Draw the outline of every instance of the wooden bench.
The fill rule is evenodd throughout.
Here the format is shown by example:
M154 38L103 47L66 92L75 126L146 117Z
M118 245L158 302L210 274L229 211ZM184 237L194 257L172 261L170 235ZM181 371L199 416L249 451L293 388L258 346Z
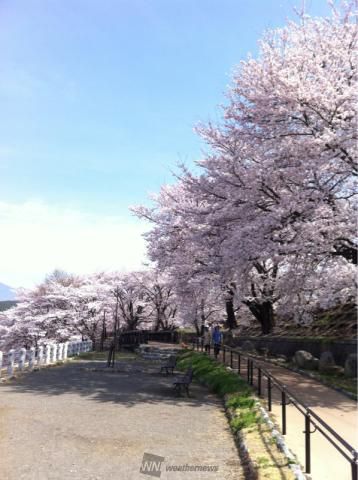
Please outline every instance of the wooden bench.
M168 375L171 371L172 375L174 373L174 369L176 365L176 359L175 355L171 355L167 360L161 367L160 372L161 374L164 370Z
M175 379L173 382L174 388L178 395L182 394L181 393L182 388L184 388L186 392L188 397L189 397L189 387L192 382L193 374L192 367L189 367L184 375Z

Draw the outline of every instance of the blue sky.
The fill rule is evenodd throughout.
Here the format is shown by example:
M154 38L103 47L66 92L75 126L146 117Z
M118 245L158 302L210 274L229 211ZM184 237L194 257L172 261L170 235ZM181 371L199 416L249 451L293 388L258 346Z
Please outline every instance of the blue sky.
M145 255L140 233L144 227L127 212L130 205L146 202L148 193L157 191L162 183L172 181L170 172L180 160L191 164L199 158L202 146L193 129L197 122L220 118L219 104L224 101L224 93L234 66L250 53L257 54L257 41L264 30L283 26L288 18L294 17L293 6L302 4L300 0L0 0L0 230L6 234L0 236L0 248L6 255L8 266L0 270L0 281L18 285L39 282L45 273L56 267L81 271L105 268L135 268ZM70 244L75 235L78 248L100 230L104 233L85 253L95 257L91 262L73 263L79 254ZM327 0L305 0L307 13L314 15L328 15ZM109 235L113 255L102 261L103 250L108 249ZM131 262L127 262L129 245L137 245ZM60 228L61 232L53 233L54 228ZM45 245L44 236L52 247ZM34 264L28 265L30 255Z

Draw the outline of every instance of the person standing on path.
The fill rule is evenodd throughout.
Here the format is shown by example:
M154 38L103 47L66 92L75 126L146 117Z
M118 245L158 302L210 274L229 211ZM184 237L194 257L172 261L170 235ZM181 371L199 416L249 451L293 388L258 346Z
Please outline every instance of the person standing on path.
M222 334L219 326L215 326L212 336L212 340L214 347L214 353L216 360L218 356L219 355L222 342Z
M203 337L204 343L205 353L209 353L211 341L211 334L208 327L205 327L204 335Z

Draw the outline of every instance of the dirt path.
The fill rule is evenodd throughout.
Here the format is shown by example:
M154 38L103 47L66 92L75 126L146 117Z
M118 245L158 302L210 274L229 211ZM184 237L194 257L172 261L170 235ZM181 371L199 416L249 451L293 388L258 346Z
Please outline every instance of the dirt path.
M62 480L68 478L72 480L123 480L156 478L139 473L144 452L164 457L161 479L182 479L229 480L244 478L234 442L220 401L200 386L193 385L191 398L176 398L171 385L172 378L158 375L158 368L149 367L134 361L119 365L119 372L111 373L106 370L101 362L82 362L25 374L20 380L0 385L0 480ZM217 466L219 472L166 472L168 465Z
M354 448L358 448L358 420L357 403L336 391L316 381L284 368L267 362L260 361L259 363L283 384L287 386L288 390L299 399L306 404ZM351 480L351 464L317 431L311 436L311 472L313 480ZM303 415L292 405L287 405L287 427L286 442L289 447L297 456L303 466L305 465L305 445L303 432L305 428ZM272 392L273 396L272 414L281 430L282 425L281 416L281 394L275 387ZM242 377L247 378L247 364L244 360L241 364ZM263 380L263 398L267 399L267 383ZM254 383L257 387L257 373L254 373ZM233 366L237 370L237 362L235 356ZM226 356L226 362L230 363L230 355Z

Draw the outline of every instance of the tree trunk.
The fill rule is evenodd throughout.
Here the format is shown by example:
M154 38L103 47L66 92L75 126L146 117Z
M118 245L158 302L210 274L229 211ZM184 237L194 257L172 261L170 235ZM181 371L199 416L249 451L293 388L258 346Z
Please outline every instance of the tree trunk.
M235 328L237 328L237 323L235 315L234 308L233 300L229 299L231 300L226 300L226 311L227 315L226 326L231 330Z
M266 335L272 332L274 324L274 320L273 307L271 301L266 301L262 303L252 302L247 301L243 303L245 303L249 308L251 312L259 322L261 324L262 334Z

